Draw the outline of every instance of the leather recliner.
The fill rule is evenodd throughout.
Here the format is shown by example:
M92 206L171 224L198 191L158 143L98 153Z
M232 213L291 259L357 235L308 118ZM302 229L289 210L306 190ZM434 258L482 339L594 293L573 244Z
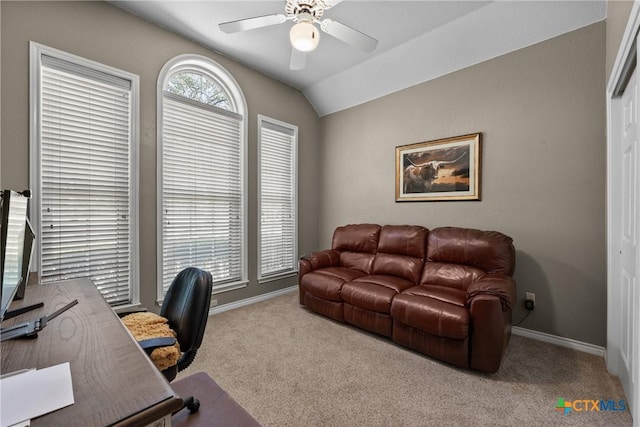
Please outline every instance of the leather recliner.
M510 237L498 232L452 227L437 228L431 231L421 226L360 224L339 227L335 230L331 249L314 253L301 259L298 280L301 304L318 313L391 338L394 342L460 367L489 372L497 372L510 337L512 305L515 300L515 283L512 277L515 265L515 251Z
M388 337L392 336L393 325L391 313L392 302L398 294L413 287L417 284L420 277L425 257L425 239L427 235L427 229L419 226L402 226L384 225L380 230L377 252L371 265L370 273L345 283L342 287L341 294L344 304L344 316L346 322L362 328Z

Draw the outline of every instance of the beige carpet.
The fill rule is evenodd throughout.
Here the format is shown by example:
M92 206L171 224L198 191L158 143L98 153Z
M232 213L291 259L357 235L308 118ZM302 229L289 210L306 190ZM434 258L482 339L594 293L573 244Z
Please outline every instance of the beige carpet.
M570 400L620 400L625 398L618 379L608 374L602 358L513 335L500 372L492 375L458 369L400 347L387 340L312 313L299 305L297 292L210 317L202 346L193 364L180 377L200 371L206 372L264 426L565 426L630 426L632 422L629 411L571 412L565 415L554 409L559 398Z

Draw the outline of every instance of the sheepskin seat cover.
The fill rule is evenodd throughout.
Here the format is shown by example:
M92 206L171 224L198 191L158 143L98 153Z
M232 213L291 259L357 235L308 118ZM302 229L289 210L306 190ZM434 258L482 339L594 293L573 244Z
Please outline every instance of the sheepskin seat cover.
M137 341L141 341L146 339L166 337L176 337L176 333L169 327L167 319L156 314L148 312L143 312L139 313L132 313L122 318L122 321ZM176 364L181 354L179 344L176 339L174 346L161 347L153 350L150 357L157 368L161 371L170 367Z

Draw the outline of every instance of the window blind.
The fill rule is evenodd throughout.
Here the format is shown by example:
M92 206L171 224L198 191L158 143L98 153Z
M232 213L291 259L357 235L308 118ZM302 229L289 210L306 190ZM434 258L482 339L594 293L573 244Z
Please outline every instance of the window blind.
M164 294L179 271L189 266L195 266L211 272L215 289L222 289L225 285L243 280L243 247L244 235L242 141L242 115L165 92L163 97L162 132L162 283Z
M260 248L259 273L262 278L296 270L296 236L297 232L296 205L296 130L287 126L271 122L261 117L260 124L260 162L259 166L260 188L260 227L259 242Z
M41 60L40 123L40 235L41 242L40 275L42 283L89 276L108 302L113 305L130 303L133 277L132 181L131 176L132 116L131 81L67 61L43 55Z

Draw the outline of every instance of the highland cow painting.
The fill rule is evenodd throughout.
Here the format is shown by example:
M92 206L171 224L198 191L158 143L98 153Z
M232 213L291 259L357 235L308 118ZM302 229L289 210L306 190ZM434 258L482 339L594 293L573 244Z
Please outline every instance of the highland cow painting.
M480 177L481 133L467 135L396 147L396 201L426 201L449 200L480 200Z

